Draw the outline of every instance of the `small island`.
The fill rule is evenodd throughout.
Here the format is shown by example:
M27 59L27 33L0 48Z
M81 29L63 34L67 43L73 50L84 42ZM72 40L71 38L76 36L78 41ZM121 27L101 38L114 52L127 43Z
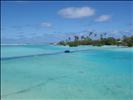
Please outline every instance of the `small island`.
M67 45L71 47L75 47L81 45L89 45L98 46L111 45L124 46L129 47L133 47L133 36L128 36L130 37L124 36L122 38L118 38L110 37L105 38L102 36L98 39L92 39L88 36L84 36L78 37L80 36L76 36L72 37L74 38L72 41L70 36L67 40L63 41L60 41L60 42L56 44L66 46Z

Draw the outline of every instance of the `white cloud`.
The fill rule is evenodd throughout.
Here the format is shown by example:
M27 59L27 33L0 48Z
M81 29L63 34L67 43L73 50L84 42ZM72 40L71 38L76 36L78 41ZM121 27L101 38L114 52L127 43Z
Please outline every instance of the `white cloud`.
M48 22L44 22L40 24L42 25L40 26L48 28L52 27L52 24Z
M98 22L103 22L107 21L111 19L111 16L109 15L103 15L99 16L96 20Z
M62 9L58 12L59 15L65 18L74 18L72 19L77 18L81 18L91 16L95 14L95 10L93 8L87 7L70 7Z

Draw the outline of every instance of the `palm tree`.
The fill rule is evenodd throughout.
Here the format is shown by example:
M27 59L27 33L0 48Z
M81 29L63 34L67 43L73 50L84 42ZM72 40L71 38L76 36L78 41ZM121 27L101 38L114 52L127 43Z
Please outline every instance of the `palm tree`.
M68 37L68 40L71 41L71 37Z
M84 40L86 38L83 36L81 36L81 40Z
M100 38L102 41L103 37L103 34L100 34Z
M89 36L86 36L86 39L89 39Z
M74 36L75 40L75 41L79 40L79 37L78 36Z
M123 39L127 38L127 36L125 35L123 35Z
M90 36L94 33L92 32L90 32L89 35Z
M95 33L94 36L95 37L98 35Z
M106 37L107 33L103 33L104 37Z

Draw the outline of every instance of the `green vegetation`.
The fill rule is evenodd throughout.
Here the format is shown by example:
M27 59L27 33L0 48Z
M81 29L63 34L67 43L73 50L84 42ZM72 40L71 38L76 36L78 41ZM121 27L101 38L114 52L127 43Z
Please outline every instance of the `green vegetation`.
M123 42L122 40L122 45L126 46L131 47L133 46L133 36L131 37L124 37Z
M104 38L103 37L101 34L101 38L97 40L93 40L87 36L86 37L82 36L81 37L75 36L74 35L74 40L71 40L70 36L67 40L68 41L61 41L57 44L60 45L64 45L62 46L69 45L71 47L77 46L80 45L91 45L96 46L111 45L123 46L132 47L133 45L133 36L129 37L123 36L123 38L121 39L116 39L112 37Z

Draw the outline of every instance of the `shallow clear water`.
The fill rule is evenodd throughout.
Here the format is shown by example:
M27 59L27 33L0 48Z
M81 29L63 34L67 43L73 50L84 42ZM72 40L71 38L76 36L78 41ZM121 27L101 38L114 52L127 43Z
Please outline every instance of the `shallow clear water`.
M55 46L43 45L35 46L2 46L2 57L11 57L27 55L36 54L47 53L51 53L59 51L70 50L88 50L86 51L82 51L71 53L62 53L55 55L48 55L14 59L6 60L1 60L1 70L2 72L1 83L2 93L1 91L2 100L132 100L133 94L133 48L129 48L110 46L99 47L85 46L74 47L72 48L60 46Z

